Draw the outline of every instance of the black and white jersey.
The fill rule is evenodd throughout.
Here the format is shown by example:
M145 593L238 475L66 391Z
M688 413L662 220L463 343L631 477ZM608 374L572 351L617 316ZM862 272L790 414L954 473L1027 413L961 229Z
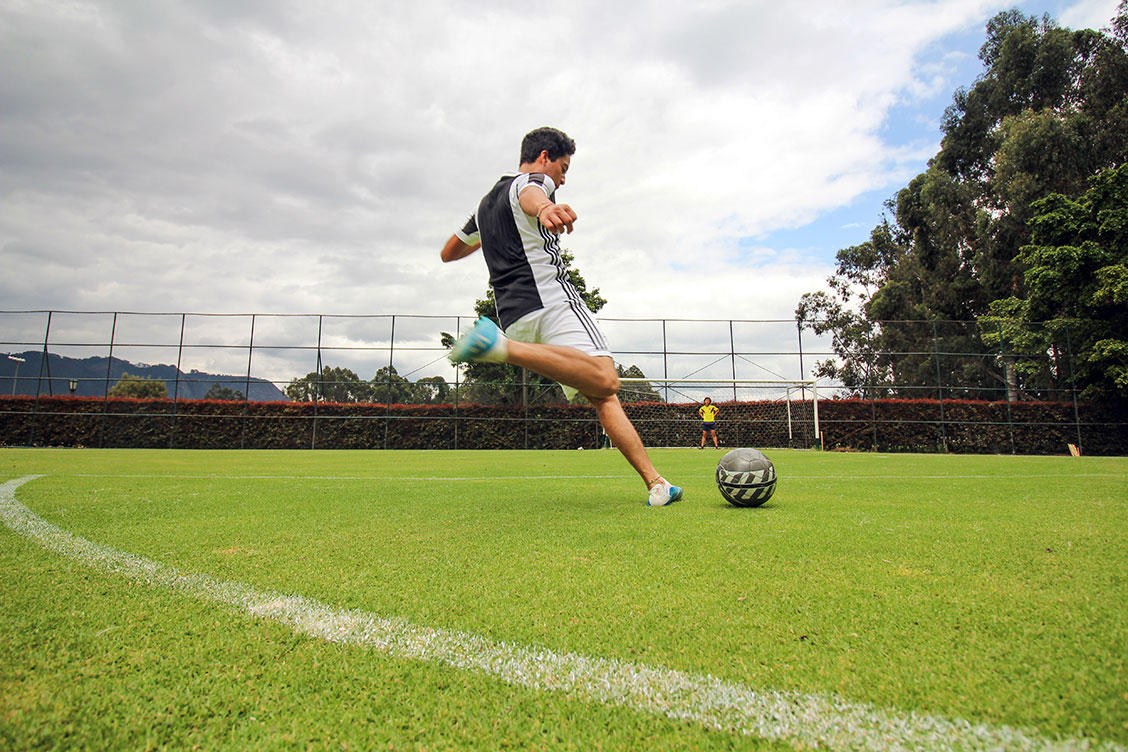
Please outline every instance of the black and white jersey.
M579 293L568 280L559 245L559 236L545 229L536 218L525 214L519 203L519 193L531 184L541 189L550 200L554 198L556 186L549 176L539 173L518 173L504 175L481 201L476 211L456 234L465 244L472 245L480 241L497 303L500 322L503 330L528 313L559 303L575 305L586 308Z

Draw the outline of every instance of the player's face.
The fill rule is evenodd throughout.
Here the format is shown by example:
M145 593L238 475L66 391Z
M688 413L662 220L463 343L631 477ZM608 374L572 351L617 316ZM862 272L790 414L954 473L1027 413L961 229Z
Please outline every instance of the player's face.
M547 151L541 155L545 163L542 171L551 178L557 187L563 186L565 182L565 177L570 165L570 155L565 155L553 161L547 161Z

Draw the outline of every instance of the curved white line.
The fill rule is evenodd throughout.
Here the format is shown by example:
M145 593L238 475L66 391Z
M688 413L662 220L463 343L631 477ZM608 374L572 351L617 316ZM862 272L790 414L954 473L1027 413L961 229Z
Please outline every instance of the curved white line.
M823 747L840 750L1028 750L1128 752L1117 744L1086 739L1045 740L1032 731L914 713L899 713L837 697L787 691L759 690L700 674L495 641L469 633L415 625L403 620L352 610L342 610L304 597L257 590L243 583L221 581L202 574L186 572L81 538L40 518L15 499L16 489L41 475L29 475L0 484L0 516L7 527L50 550L100 570L234 607L251 615L283 623L298 632L322 640L366 646L400 658L434 662L495 677L508 683L544 691L562 692L592 702L613 704L725 731L792 743L802 748Z

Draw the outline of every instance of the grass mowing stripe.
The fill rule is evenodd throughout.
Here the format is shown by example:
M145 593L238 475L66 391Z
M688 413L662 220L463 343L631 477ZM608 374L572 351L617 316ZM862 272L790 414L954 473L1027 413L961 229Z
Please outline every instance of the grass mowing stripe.
M385 476L370 475L358 476L268 475L155 474L123 474L54 473L55 477L89 478L174 479L203 480L258 480L375 481L494 481L517 480L577 480L634 478L634 474L590 475L521 475L487 476ZM1050 478L1122 478L1124 474L1114 473L1058 473L1036 474L953 474L931 475L869 475L860 473L851 475L787 475L786 480L937 480L980 479L984 480Z
M629 474L601 475L544 475L522 476L515 475L499 476L320 476L305 475L295 476L271 475L212 475L160 474L72 474L60 473L56 477L93 478L171 479L208 480L286 480L345 481L349 480L362 481L384 480L401 481L494 481L517 480L575 480L598 479L619 479L636 477Z
M1098 743L1088 739L1045 739L1033 732L1005 726L974 725L966 721L916 713L898 713L828 695L758 690L705 675L494 641L464 632L418 626L404 620L339 609L303 597L253 589L247 585L186 572L78 537L40 518L16 500L15 489L42 475L29 475L0 484L0 514L6 526L50 550L95 568L223 604L260 618L274 620L308 636L332 642L362 645L399 658L434 662L495 677L512 684L545 691L561 692L590 701L613 704L727 731L809 747L823 746L843 750L942 749L1100 750L1124 752L1124 748L1110 742Z

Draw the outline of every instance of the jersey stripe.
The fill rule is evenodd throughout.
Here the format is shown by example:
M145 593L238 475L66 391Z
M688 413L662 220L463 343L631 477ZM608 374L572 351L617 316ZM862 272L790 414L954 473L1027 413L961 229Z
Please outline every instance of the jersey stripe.
M580 293L568 279L567 272L559 246L559 236L541 225L540 234L544 242L544 251L550 255L557 270L555 279L570 307L596 347L600 349L608 349L606 343L587 306Z
M554 199L555 185L549 176L539 173L520 173L504 175L480 202L476 211L459 233L465 242L480 240L498 306L498 314L503 330L526 314L553 304L568 304L596 347L603 350L609 349L583 298L568 278L558 235L549 231L535 218L525 214L519 203L520 192L529 185L539 186L550 200Z

